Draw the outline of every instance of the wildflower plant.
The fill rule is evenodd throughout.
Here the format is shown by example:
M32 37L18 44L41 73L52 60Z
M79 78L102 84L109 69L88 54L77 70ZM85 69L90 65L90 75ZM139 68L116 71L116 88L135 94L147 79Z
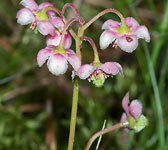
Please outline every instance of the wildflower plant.
M105 49L112 43L115 48L118 46L124 51L130 53L134 51L138 46L138 39L145 39L146 42L150 42L150 37L148 29L143 25L142 27L134 18L130 17L124 18L122 14L116 10L110 8L103 11L98 14L86 23L80 15L79 11L73 4L69 3L65 4L62 10L55 8L51 3L45 2L39 5L33 0L23 0L19 3L25 7L18 11L17 16L17 22L22 25L26 25L31 24L30 27L33 30L40 33L44 36L46 36L46 47L38 52L37 57L37 62L40 68L46 61L48 69L52 74L57 76L62 75L67 72L68 64L69 62L73 68L72 73L72 80L74 85L72 103L72 108L69 137L68 150L73 150L77 112L78 101L79 87L79 83L80 79L84 80L86 79L91 82L97 87L102 87L104 84L107 77L112 77L119 74L124 77L123 69L121 65L117 62L108 62L102 63L100 60L98 51L94 42L90 37L85 37L84 34L85 30L93 23L103 15L107 13L114 13L120 18L121 22L118 22L111 19L106 21L101 28L104 30L100 37L100 48ZM142 105L139 100L134 100L129 104L129 92L124 97L122 101L122 106L125 111L122 116L120 123L117 124L109 128L106 128L98 132L94 135L90 139L85 149L89 150L92 144L97 137L104 134L119 128L130 129L139 132L148 125L148 121L146 117L142 113ZM93 49L94 54L93 61L87 64L81 64L82 55L84 51L82 47L83 41L88 41L91 45ZM71 18L68 22L64 14L67 7L70 7L75 10L76 16ZM77 21L78 31L76 34L72 29L71 24ZM76 47L76 51L70 49L72 42L72 37L75 41Z

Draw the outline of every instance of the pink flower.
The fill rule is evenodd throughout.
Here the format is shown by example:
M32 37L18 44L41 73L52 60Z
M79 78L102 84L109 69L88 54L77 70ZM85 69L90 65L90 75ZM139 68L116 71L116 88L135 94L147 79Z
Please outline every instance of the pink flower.
M91 63L93 64L85 64L80 67L76 73L76 75L78 75L80 79L88 79L89 83L90 82L92 81L95 86L100 87L104 84L105 79L110 76L113 76L119 73L122 77L123 76L123 72L122 68L120 64L116 62L107 62L103 64L99 63L101 64L97 64Z
M52 5L51 3L45 2L41 4L38 6L34 0L23 0L19 3L25 7L18 11L17 16L17 22L22 25L26 25L31 24L31 27L30 27L33 31L37 26L38 31L42 34L45 35L49 35L47 34L53 35L55 31L55 29L51 22L49 21L49 17L46 11L45 12L45 8Z
M101 49L106 49L113 41L113 47L117 48L115 47L119 46L121 49L121 50L125 51L129 53L133 52L137 47L138 45L138 39L145 39L146 42L150 42L150 37L148 29L143 25L139 25L139 24L135 19L131 17L127 17L126 19L125 17L125 25L122 24L116 21L110 19L105 22L102 27L105 31L101 34L100 39L100 45Z
M128 120L128 116L132 116L135 120L138 120L140 116L142 113L142 104L137 100L133 100L130 104L129 106L129 93L127 92L122 101L122 106L125 111L125 114L124 112L121 118L121 122L123 123L127 121Z
M125 113L123 113L121 118L120 123L121 123L126 126L124 127L126 131L129 129L131 129L135 131L135 132L139 132L147 126L148 126L148 120L142 113L142 104L137 100L133 100L130 104L129 106L129 93L127 92L122 101L122 106L125 111Z
M51 19L50 17L50 21L55 27L56 28L58 29L56 30L54 35L52 36L53 35L48 35L47 40L47 45L51 45L58 46L60 42L61 38L61 34L63 30L65 25L60 17L55 17L57 16L52 15ZM72 43L72 39L69 33L67 32L64 37L64 42L63 46L64 44L64 49L69 49Z
M81 64L81 62L80 60L72 50L68 49L61 49L57 47L53 46L48 46L44 49L40 50L37 56L37 61L40 68L46 61L48 58L47 66L50 72L55 75L57 76L63 74L67 71L68 66L68 62L70 63L75 71L78 70Z

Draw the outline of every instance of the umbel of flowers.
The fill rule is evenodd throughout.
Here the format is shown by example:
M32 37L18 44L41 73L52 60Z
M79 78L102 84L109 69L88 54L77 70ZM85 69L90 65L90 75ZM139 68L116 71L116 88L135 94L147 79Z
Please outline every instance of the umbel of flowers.
M145 39L146 42L150 42L150 37L149 32L146 26L140 25L134 18L130 17L124 18L121 13L114 9L109 8L101 12L94 17L86 23L80 15L79 11L73 4L69 3L65 4L62 11L53 6L53 4L46 2L39 5L33 0L23 0L19 3L25 7L19 10L16 16L18 23L22 25L29 25L30 23L30 28L36 33L40 33L46 37L46 47L38 52L37 57L37 62L40 68L46 61L48 69L52 74L57 76L66 73L68 66L68 62L72 67L72 77L74 81L74 86L72 106L72 113L71 118L69 139L68 146L68 150L73 150L73 146L74 142L76 121L79 87L79 79L85 80L86 79L91 82L97 87L103 86L107 77L112 77L119 74L123 77L123 70L121 65L117 62L106 62L102 63L100 60L98 51L94 42L90 37L85 37L84 32L91 24L104 14L109 13L114 13L120 18L121 22L110 19L103 24L102 29L104 30L100 37L99 43L101 49L106 49L112 42L112 47L116 48L118 46L124 51L130 53L134 51L138 46L138 39ZM122 115L120 123L108 129L105 129L98 133L99 136L103 134L111 131L115 129L123 127L127 129L132 129L138 132L142 130L148 123L147 119L142 113L142 107L141 103L137 100L133 100L129 106L129 97L128 92L123 99L122 106L126 112ZM88 41L91 45L93 49L94 53L93 62L85 64L81 63L82 54L84 51L82 48L82 44L83 40ZM67 7L71 7L76 12L76 17L71 18L68 22L64 14ZM77 22L78 30L77 35L73 30L70 25L75 22ZM98 136L93 136L89 141L86 147L86 150L90 147L94 140ZM74 38L76 46L76 50L74 52L71 48L72 41L72 37Z

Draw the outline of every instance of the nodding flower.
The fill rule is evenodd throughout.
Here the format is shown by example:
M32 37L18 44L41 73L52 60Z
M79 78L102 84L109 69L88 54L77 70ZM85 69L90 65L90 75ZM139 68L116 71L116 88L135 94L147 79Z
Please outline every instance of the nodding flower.
M138 100L133 100L130 104L129 106L129 93L127 92L122 101L122 106L125 111L125 113L123 113L120 121L122 123L128 122L128 128L126 129L132 129L136 131L137 132L139 132L148 125L148 121L146 117L142 114L142 105L140 101Z
M57 47L52 45L53 46L48 46L44 49L40 50L37 56L37 61L40 68L47 60L47 66L49 70L52 74L56 75L56 76L64 74L67 70L68 66L68 61L72 66L75 71L77 71L78 70L81 64L81 62L79 58L75 53L75 52L70 49L66 49Z
M53 6L51 3L45 2L41 4L38 6L36 2L33 0L23 0L19 3L25 7L18 11L16 18L17 18L17 22L22 25L26 25L31 24L30 28L33 30L37 30L36 29L42 34L45 36L49 34L52 35L54 35L55 31L55 28L53 24L51 23L50 18L51 11L47 12L45 9L46 7Z
M80 67L77 71L77 72L72 75L73 79L75 74L78 76L80 77L78 78L85 80L83 79L88 79L89 82L93 82L93 83L96 87L100 87L103 86L104 83L106 78L110 76L112 77L113 76L119 73L122 77L123 76L123 72L122 68L120 64L116 62L107 62L103 64L102 65L99 61L99 63L94 63L94 62L90 64L85 64Z
M130 53L134 51L137 48L138 44L138 39L145 39L146 42L150 42L150 37L148 29L143 25L139 25L139 24L135 19L131 17L128 17L124 19L124 24L113 20L111 19L108 20L103 24L102 29L105 30L101 35L100 38L100 48L102 49L106 49L112 42L114 47L116 48L118 46L124 51Z
M61 18L56 16L52 16L51 20L50 18L51 23L55 26L56 29L54 35L48 35L47 38L47 45L51 45L58 46L60 44L61 38L62 33L65 26L65 25ZM72 39L71 36L67 30L64 36L64 41L63 43L64 49L69 49L72 43Z

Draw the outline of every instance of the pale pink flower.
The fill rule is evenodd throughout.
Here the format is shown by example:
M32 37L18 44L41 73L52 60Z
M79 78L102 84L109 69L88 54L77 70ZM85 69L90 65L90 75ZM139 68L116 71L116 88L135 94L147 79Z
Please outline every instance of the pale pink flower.
M56 30L54 35L52 36L53 35L48 35L47 40L47 45L51 45L58 46L61 40L61 35L65 25L61 18L59 17L57 17L53 15L50 19L50 22L54 25L57 30ZM64 41L63 46L64 44L64 49L69 49L72 43L72 39L69 33L67 32L64 36Z
M142 113L142 104L137 100L133 100L130 104L129 106L129 93L127 92L122 101L122 106L125 111L126 112L122 114L121 121L119 122L123 123L128 121L128 116L129 116L133 117L136 121L138 120Z
M126 19L125 17L125 26L121 26L123 25L121 23L110 19L105 22L102 27L105 31L101 34L100 39L100 45L101 49L106 49L112 42L114 47L116 48L118 45L121 49L121 50L125 51L129 53L133 52L137 47L138 45L138 39L145 39L146 42L150 42L150 37L148 29L143 25L139 25L139 24L135 19L131 17L127 17Z
M122 77L123 76L123 72L122 68L120 64L116 62L107 62L103 64L98 64L94 65L94 63L90 64L85 64L80 67L75 74L78 76L80 77L78 78L85 80L83 79L88 79L89 82L93 81L93 82L96 86L101 87L103 84L106 78L110 76L113 76L119 73ZM74 73L73 76L74 78ZM97 80L98 82L95 81Z
M47 60L47 66L50 72L55 75L57 76L63 74L67 71L68 65L68 61L72 66L75 71L77 71L78 70L81 64L81 62L79 58L75 53L75 52L69 49L58 49L58 47L52 46L48 46L44 49L40 50L37 56L37 61L40 68Z
M44 11L45 8L49 6L54 6L51 3L45 2L41 4L38 6L36 2L33 0L23 0L19 3L25 7L18 11L17 16L17 22L22 25L26 25L31 24L31 27L29 27L33 30L37 27L38 30L41 34L46 35L51 34L49 35L54 35L55 31L54 25L48 20L50 19L46 11Z

